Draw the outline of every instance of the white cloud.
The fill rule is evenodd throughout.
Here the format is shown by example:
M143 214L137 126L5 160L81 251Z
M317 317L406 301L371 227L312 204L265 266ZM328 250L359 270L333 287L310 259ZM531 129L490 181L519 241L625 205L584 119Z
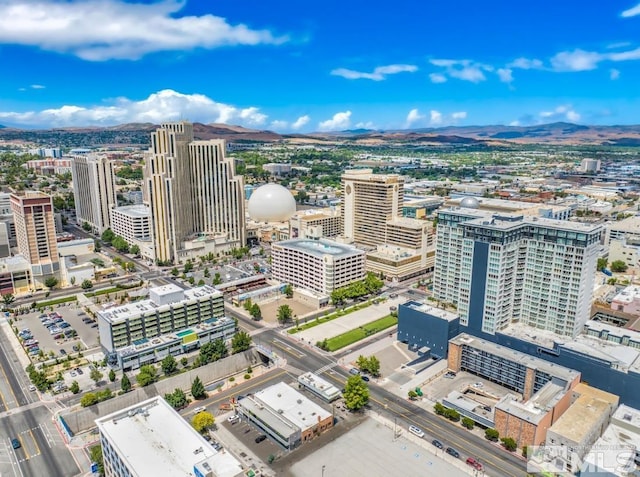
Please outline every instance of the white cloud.
M631 17L635 16L640 15L640 4L636 5L636 6L626 10L621 13L621 16L625 18Z
M512 69L508 68L498 68L496 72L498 75L501 82L510 83L513 81Z
M543 111L538 114L539 118L544 122L552 122L563 121L578 122L582 116L574 110L570 105L562 105L557 107L552 111Z
M185 94L168 89L151 94L145 99L137 101L126 98L117 98L109 105L82 107L71 105L38 111L18 112L0 112L0 120L24 126L53 127L97 125L103 126L133 122L149 122L156 123L184 119L206 123L217 123L238 124L248 126L259 126L265 124L268 117L255 107L239 108L235 106L217 102L204 95L198 94Z
M607 58L613 61L623 61L636 60L640 59L640 48L636 48L636 49L620 52L607 54Z
M609 75L611 80L617 80L620 76L620 71L616 69L612 69L609 71L610 75Z
M405 123L405 127L408 128L415 124L415 123L425 119L425 115L421 114L417 108L413 108L408 114Z
M101 61L112 59L137 59L151 52L168 51L182 51L197 48L212 48L233 45L279 44L287 41L288 37L275 37L269 30L254 30L243 24L232 25L224 18L208 14L199 16L177 16L187 2L180 0L168 0L150 3L128 3L121 0L2 0L0 4L0 42L38 47L44 50L72 54L86 60Z
M492 66L471 61L466 59L462 60L442 59L433 59L429 62L436 67L444 68L444 72L436 73L436 78L441 81L434 81L432 75L430 79L434 82L443 82L442 79L446 79L445 75L449 77L471 82L476 83L486 80L485 72L489 72L495 70Z
M360 122L355 125L356 128L359 129L376 129L376 128L375 124L371 121L367 121L365 122Z
M452 119L457 120L461 119L465 119L467 116L467 112L463 111L459 112L455 112L451 114Z
M528 70L531 69L543 69L543 62L538 59L532 59L521 57L516 59L507 65L507 68Z
M294 130L298 130L305 126L305 125L309 123L310 119L309 115L306 115L299 117L296 121L292 123L291 128Z
M586 51L579 49L571 51L566 51L558 53L550 59L552 67L555 71L564 72L586 71L595 69L599 65L597 64L606 58L600 53L590 51Z
M351 125L350 119L352 112L350 111L349 111L335 113L332 118L319 123L319 129L322 131L327 131L342 130L347 128Z
M430 113L430 124L433 125L441 125L442 123L442 113L436 110L431 110Z
M335 69L331 71L331 75L340 76L347 79L367 79L375 81L380 81L385 80L388 75L404 72L414 72L418 70L417 66L405 64L394 64L377 67L371 73L363 72L342 68Z
M447 79L445 75L438 73L431 73L429 76L431 82L438 84L447 82Z
M37 84L34 84L30 85L30 88L35 89L43 89L47 88L43 85Z
M287 130L289 125L287 121L279 120L275 120L270 123L270 128L277 131Z

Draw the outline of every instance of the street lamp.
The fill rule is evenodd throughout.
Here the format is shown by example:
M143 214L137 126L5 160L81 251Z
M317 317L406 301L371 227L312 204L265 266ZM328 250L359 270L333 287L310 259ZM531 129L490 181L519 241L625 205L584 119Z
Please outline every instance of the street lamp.
M322 477L324 477L325 465L322 465L321 469L322 473L322 475L321 473Z

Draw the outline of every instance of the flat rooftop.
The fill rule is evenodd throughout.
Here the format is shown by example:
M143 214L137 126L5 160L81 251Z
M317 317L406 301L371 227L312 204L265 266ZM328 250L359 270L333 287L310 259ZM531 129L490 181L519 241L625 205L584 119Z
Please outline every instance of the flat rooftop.
M478 197L477 199L481 208L490 208L501 209L507 211L526 213L525 211L535 212L540 209L550 209L554 211L563 211L569 208L565 206L543 203L527 202L521 201L492 198ZM458 205L465 198L461 197L459 198L452 198L445 201L445 206L451 206Z
M537 407L528 401L524 403L518 400L516 396L512 394L507 394L495 405L495 409L504 411L521 419L536 424L543 419L548 411L545 409Z
M133 218L139 218L150 217L150 208L144 205L139 204L137 205L122 206L112 209L116 212L129 216Z
M299 382L314 390L328 400L332 400L338 398L341 394L341 392L338 388L321 377L310 372L302 374L298 378Z
M143 477L154 477L163 475L192 477L194 466L210 467L216 477L235 477L243 471L241 464L228 452L218 452L200 435L193 429L191 425L169 406L162 397L155 397L130 407L95 420L100 432L114 447L134 476Z
M414 301L410 301L404 304L408 308L428 314L446 320L450 322L458 318L458 315L443 309L424 303Z
M603 415L611 413L612 403L589 394L584 394L579 397L548 430L564 437L572 442L590 444L585 440L592 434L594 427L607 420Z
M171 284L159 287L155 287L149 290L156 292L160 296L168 295L174 293L181 292L182 299L164 305L160 305L149 299L134 302L98 311L98 315L111 323L115 323L139 316L152 311L169 309L186 302L200 300L210 297L223 297L222 293L209 285L183 290L175 285Z
M399 227L408 228L416 230L421 230L426 225L430 223L427 221L405 217L396 217L386 222L387 226L392 226Z
M589 233L596 232L602 229L602 226L598 224L591 224L552 219L547 218L526 216L522 214L507 213L490 211L460 207L451 207L453 208L442 209L438 212L445 213L458 213L473 219L464 222L460 225L467 226L481 226L485 228L505 231L519 228L525 225L537 226L570 231Z
M326 255L331 255L337 257L343 257L364 254L365 252L353 246L327 240L291 239L275 243L272 245L291 249L306 253L318 257L322 257Z
M463 333L452 339L449 342L460 346L465 345L477 349L485 351L494 355L499 356L529 368L540 370L550 375L565 380L567 383L580 376L580 372L561 366L555 364L545 360L531 356L491 342Z
M631 285L625 288L613 298L613 301L619 303L628 304L632 303L635 299L640 299L640 286Z
M266 388L254 394L255 397L266 405L280 413L287 419L295 425L304 430L317 424L318 420L323 420L331 417L331 413L327 411L284 382L280 382Z

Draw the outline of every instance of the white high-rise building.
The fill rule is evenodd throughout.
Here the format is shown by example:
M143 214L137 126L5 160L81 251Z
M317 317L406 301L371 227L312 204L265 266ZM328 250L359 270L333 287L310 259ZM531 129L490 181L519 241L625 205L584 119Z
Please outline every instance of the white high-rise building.
M245 245L246 237L244 215L244 186L242 176L236 176L234 161L224 156L225 144L223 140L194 141L193 124L186 122L164 124L151 135L151 147L145 158L144 182L145 188L145 201L151 210L153 238L157 260L165 262L179 262L211 251L222 244L231 244L238 247Z
M518 322L565 336L577 336L589 318L595 271L602 230L601 225L585 224L513 214L500 214L463 207L441 210L438 214L434 284L434 295L438 300L456 305L461 324L474 330L492 334L504 329L512 322Z
M381 243L386 236L387 221L402 216L402 208L404 193L404 178L396 174L373 174L371 169L347 170L342 176L342 202L343 236L346 240L370 247L374 247Z
M96 154L74 155L72 163L72 175L77 223L81 225L87 223L92 226L93 230L100 233L110 227L109 209L117 204L115 181L115 175L112 161L105 156Z

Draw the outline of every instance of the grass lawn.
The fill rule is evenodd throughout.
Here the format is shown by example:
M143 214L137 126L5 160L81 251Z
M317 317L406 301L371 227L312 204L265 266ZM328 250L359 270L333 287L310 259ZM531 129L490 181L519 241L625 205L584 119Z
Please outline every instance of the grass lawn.
M36 305L37 308L41 308L45 307L73 301L77 301L77 297L78 296L74 295L73 296L69 296L42 302L37 302Z
M294 334L314 327L332 320L339 318L348 314L359 310L367 307L373 304L374 300L370 300L354 305L343 310L339 310L332 313L328 315L318 317L313 320L303 324L298 327L293 327L287 330L287 334Z
M388 316L378 319L363 326L349 331L334 337L327 340L327 347L328 351L335 351L365 338L370 335L391 327L397 324L398 320L397 316L388 315Z

